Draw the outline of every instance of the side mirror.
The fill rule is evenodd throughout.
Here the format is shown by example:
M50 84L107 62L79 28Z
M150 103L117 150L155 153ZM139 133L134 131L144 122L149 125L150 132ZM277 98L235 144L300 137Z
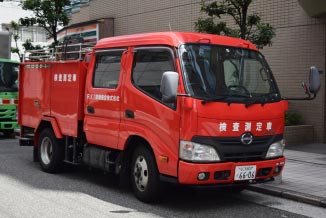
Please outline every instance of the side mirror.
M303 98L282 98L285 100L311 100L315 99L319 90L321 86L320 76L319 73L318 69L314 66L311 66L309 76L309 89L307 86L304 82L302 82L302 86L307 97ZM313 96L310 95L313 94Z
M162 94L162 101L165 103L174 103L176 99L177 93L178 84L178 80L179 78L178 73L170 71L166 71L168 72L164 72L162 77L160 90Z
M320 77L318 69L314 66L311 66L309 76L309 92L315 95L317 94L320 88L321 84Z
M91 59L91 53L87 53L84 57L83 66L87 69Z

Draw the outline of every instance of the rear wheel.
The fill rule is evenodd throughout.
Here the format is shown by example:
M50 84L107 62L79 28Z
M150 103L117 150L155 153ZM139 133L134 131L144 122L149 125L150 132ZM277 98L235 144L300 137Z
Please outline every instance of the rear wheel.
M34 146L33 147L33 162L38 162L39 161L38 152L38 147Z
M61 141L56 138L52 130L50 129L44 129L41 133L40 135L38 147L38 157L40 164L42 170L46 172L53 173L58 172L60 169L63 162L64 151L63 148Z
M163 188L161 183L159 180L159 174L157 169L156 162L154 156L150 150L146 146L140 145L142 146L137 147L134 152L132 157L131 172L131 178L132 186L135 196L140 200L144 202L151 202L159 200L161 195L162 189Z

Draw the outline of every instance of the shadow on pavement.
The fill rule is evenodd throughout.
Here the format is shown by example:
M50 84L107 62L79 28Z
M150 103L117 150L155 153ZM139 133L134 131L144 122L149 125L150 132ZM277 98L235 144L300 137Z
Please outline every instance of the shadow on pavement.
M241 200L225 192L213 190L200 190L177 186L170 186L164 196L163 200L156 204L145 204L137 200L130 189L118 187L117 180L114 176L106 174L96 170L90 170L86 167L67 166L61 174L48 174L41 171L38 163L32 162L32 147L19 147L18 140L12 139L5 139L0 137L0 175L5 175L10 177L16 181L25 185L38 189L55 190L59 191L78 192L89 195L101 200L143 212L150 212L163 217L178 216L190 217L199 216L205 211L213 217L217 217L226 212L232 217L239 216L239 209L244 213L251 213L250 205L252 203ZM258 207L257 212L264 213L264 207ZM166 211L172 211L168 216Z

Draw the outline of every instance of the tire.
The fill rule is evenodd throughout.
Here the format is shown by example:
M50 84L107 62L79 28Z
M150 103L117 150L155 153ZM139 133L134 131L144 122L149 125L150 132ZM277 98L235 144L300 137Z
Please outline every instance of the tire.
M38 149L38 147L34 146L33 147L33 162L39 162Z
M62 145L61 141L56 138L52 130L47 128L42 131L40 135L38 146L38 157L40 164L41 169L46 172L51 173L55 173L59 172L62 168L63 159L64 155L63 145Z
M137 147L133 153L132 157L131 168L131 183L135 196L140 200L144 202L149 203L157 201L160 199L163 188L163 184L159 181L159 175L154 156L148 148L143 145Z

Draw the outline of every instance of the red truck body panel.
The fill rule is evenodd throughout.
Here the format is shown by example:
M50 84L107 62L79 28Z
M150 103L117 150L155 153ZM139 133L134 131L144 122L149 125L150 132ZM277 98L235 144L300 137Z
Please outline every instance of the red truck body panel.
M78 120L83 120L84 114L83 108L85 79L86 75L86 69L83 62L77 61L68 61L66 62L29 62L21 64L19 83L22 88L19 97L20 102L19 107L19 123L24 126L35 128L39 126L44 117L53 117L56 121L60 129L61 134L69 136L77 136L78 124Z
M36 127L38 126L43 115L50 115L50 82L51 74L49 65L45 64L33 64L21 64L20 66L19 83L19 87L23 87L25 88L20 88L19 93L18 117L18 122L21 124L32 127Z

